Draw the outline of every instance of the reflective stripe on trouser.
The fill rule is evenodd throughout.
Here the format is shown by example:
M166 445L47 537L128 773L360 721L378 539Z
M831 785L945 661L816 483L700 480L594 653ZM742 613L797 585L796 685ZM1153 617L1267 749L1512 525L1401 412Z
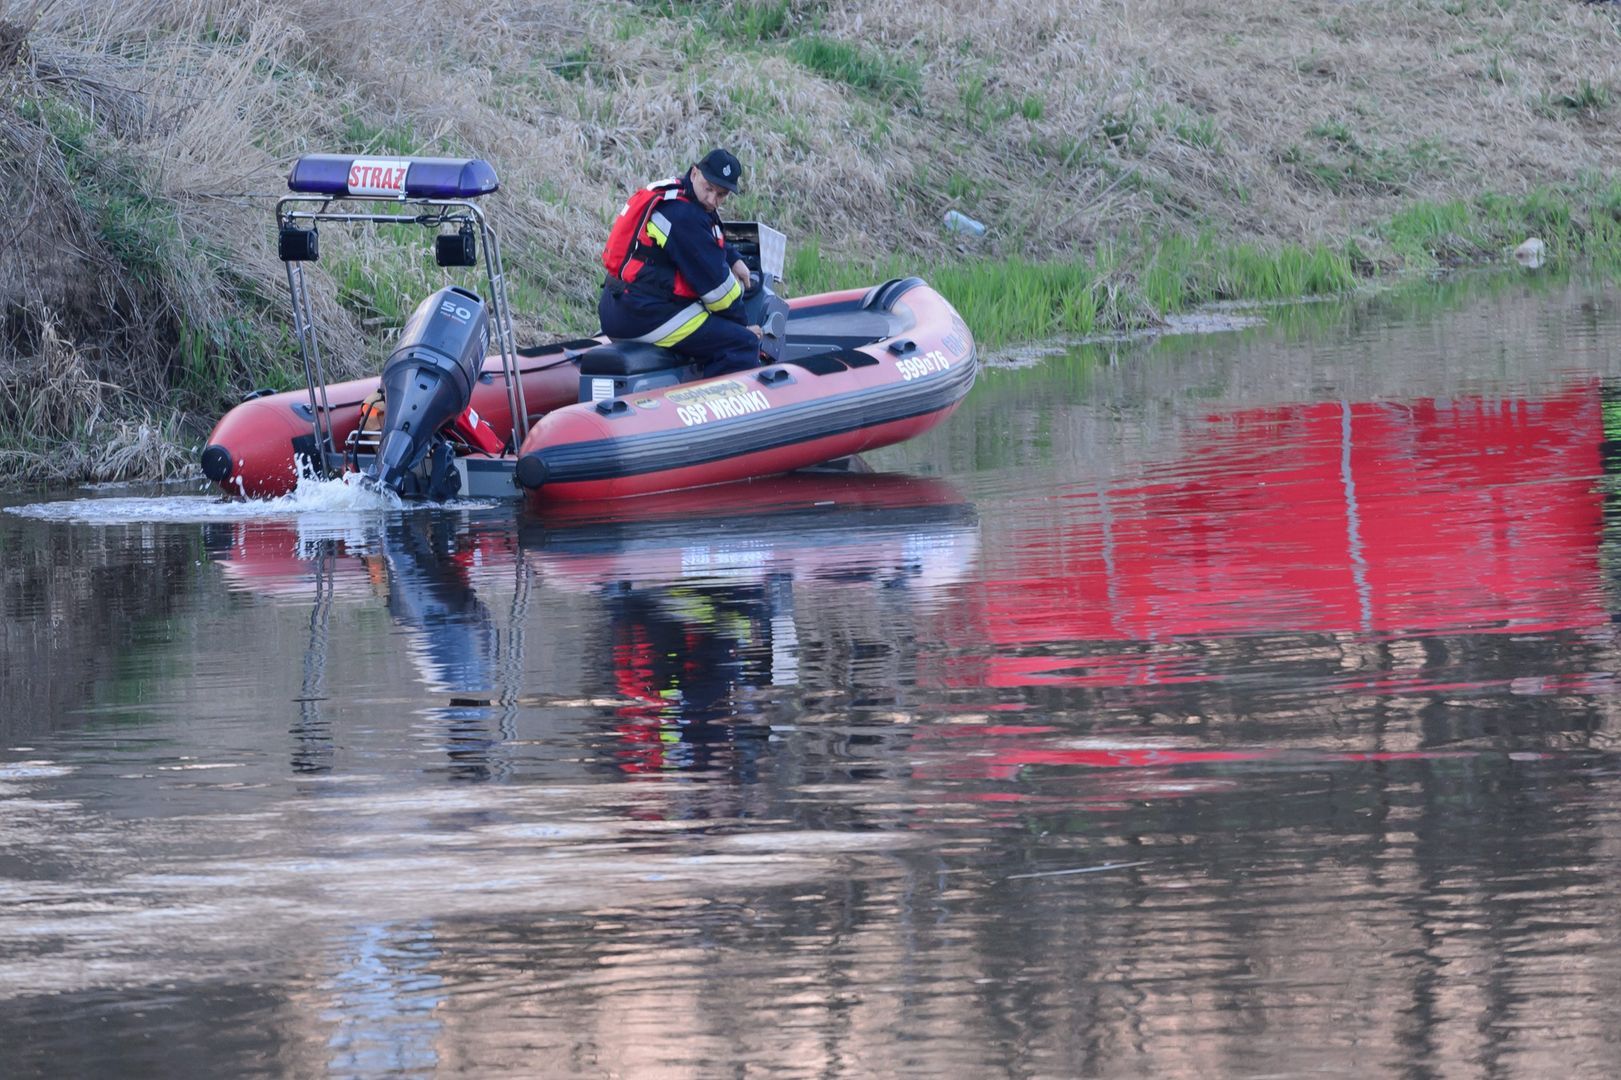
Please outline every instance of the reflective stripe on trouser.
M606 287L599 301L599 315L604 332L615 341L650 342L667 348L704 365L703 374L707 376L746 369L759 363L759 338L740 322L723 315L712 316L696 303L683 305L675 315L662 318L651 330L637 334L653 318L659 318L660 311L646 312L633 293L626 290L616 294Z
M677 352L703 362L702 375L708 377L744 370L757 366L760 361L758 337L744 325L723 317L713 317L707 319L676 348Z
M686 306L652 330L628 340L649 343L664 347L672 347L682 342L697 330L709 316L709 312L696 302Z

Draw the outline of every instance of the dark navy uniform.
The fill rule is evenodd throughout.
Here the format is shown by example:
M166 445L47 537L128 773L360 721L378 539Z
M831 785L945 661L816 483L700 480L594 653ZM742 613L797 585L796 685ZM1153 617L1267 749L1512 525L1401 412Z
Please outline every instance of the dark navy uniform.
M739 254L724 243L718 214L706 210L697 200L689 174L651 185L632 199L623 213L636 213L637 219L616 228L639 224L618 274L611 267L598 303L603 332L613 339L643 341L666 347L702 363L705 377L743 370L759 364L759 338L745 323L742 285L730 269Z

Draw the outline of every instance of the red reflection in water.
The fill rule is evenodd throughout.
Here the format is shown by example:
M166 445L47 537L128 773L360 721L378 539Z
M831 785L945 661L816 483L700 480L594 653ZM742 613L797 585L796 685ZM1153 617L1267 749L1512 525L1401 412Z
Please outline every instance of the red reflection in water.
M1545 631L1605 622L1598 584L1602 501L1594 481L1603 432L1599 386L1588 380L1538 400L1425 400L1409 403L1322 403L1257 409L1205 418L1190 453L1128 487L1069 495L1055 522L1031 526L987 550L984 605L988 642L1001 649L1120 639L1148 643L1259 633L1403 634L1421 631ZM996 656L954 685L1161 685L1209 678L1186 656L1139 650L1128 654L1086 657L1084 672L1075 656Z

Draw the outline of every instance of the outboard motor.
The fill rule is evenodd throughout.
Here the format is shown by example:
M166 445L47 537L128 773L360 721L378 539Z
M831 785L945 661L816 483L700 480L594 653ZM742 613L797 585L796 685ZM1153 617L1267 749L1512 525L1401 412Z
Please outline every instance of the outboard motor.
M461 480L453 465L453 450L439 432L467 409L490 343L486 306L477 294L455 285L439 290L421 303L408 321L399 344L384 366L381 381L385 404L384 420L375 457L365 475L369 481L387 486L403 495L420 495L436 500L456 494Z

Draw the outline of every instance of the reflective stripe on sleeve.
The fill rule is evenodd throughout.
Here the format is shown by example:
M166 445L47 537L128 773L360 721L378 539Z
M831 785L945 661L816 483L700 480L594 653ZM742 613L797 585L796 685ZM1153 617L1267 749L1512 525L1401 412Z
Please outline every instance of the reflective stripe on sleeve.
M728 272L725 280L714 288L703 294L700 298L705 307L712 311L721 311L730 305L742 292L741 284L735 276Z
M671 224L668 218L660 212L653 212L646 223L646 229L649 235L659 247L663 247L667 245L668 236L671 229Z

